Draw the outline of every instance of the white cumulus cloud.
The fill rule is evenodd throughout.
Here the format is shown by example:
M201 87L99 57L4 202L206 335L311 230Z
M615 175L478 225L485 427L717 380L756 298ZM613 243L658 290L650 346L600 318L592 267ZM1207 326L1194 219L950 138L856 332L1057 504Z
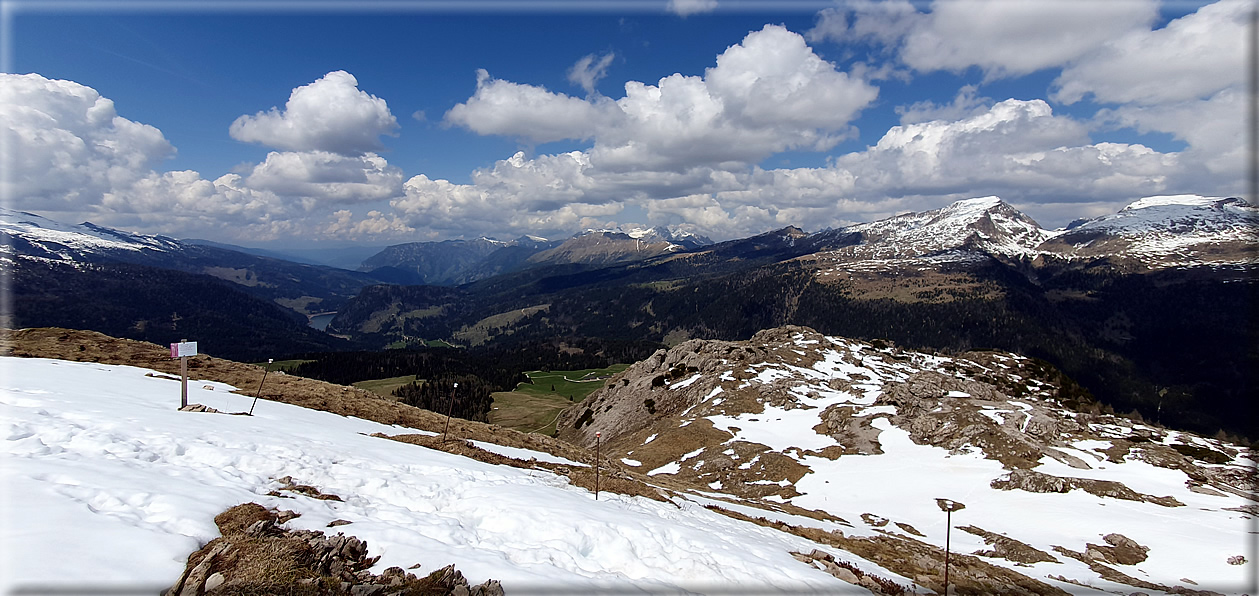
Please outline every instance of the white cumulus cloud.
M372 152L348 155L331 151L270 152L265 160L241 173L229 173L210 180L195 170L157 171L154 166L175 152L159 129L118 116L113 102L91 88L71 81L51 80L36 74L22 75L0 74L0 124L5 158L0 188L7 206L34 211L52 212L69 221L89 219L101 224L171 234L219 232L221 236L257 241L292 236L311 236L326 231L324 205L380 202L402 195L403 173ZM359 234L399 234L407 227L370 214L354 231ZM286 116L291 124L299 121L304 111L290 109Z
M358 89L358 79L344 71L333 71L314 82L294 89L282 110L274 106L268 111L239 117L230 125L230 134L234 139L292 151L324 151L346 155L355 155L382 148L379 136L394 133L398 126L385 101Z
M875 41L895 50L902 62L921 72L943 70L960 71L973 66L981 68L989 78L1022 75L1046 68L1062 66L1095 50L1107 42L1134 30L1148 27L1157 17L1157 0L1109 0L1102 2L1066 2L1058 0L935 0L922 12L905 0L882 3L858 1L821 12L817 24L809 33L810 40Z
M584 100L530 85L492 79L481 70L475 96L449 110L445 119L481 134L496 134L539 141L594 138L590 159L601 170L625 172L635 170L683 172L692 167L742 168L777 152L794 149L827 150L851 133L850 122L877 97L877 87L841 71L815 54L800 35L776 25L768 25L727 49L701 77L675 74L662 78L654 85L636 81L625 82L625 97L615 101L600 96Z
M1072 104L1091 94L1099 102L1149 105L1179 102L1209 97L1224 89L1242 85L1246 70L1247 36L1250 16L1256 5L1249 0L1222 0L1176 20L1157 30L1144 29L1130 31L1107 41L1096 53L1066 68L1055 82L1054 100Z
M174 154L174 149L158 129L118 116L113 101L99 95L94 89L71 81L48 79L37 74L0 74L0 145L4 149L0 193L10 206L21 209L69 210L99 202L104 194L117 186L128 185L144 177L154 165Z
M414 227L409 226L400 218L395 215L389 215L377 210L368 211L365 217L359 219L349 210L338 210L332 214L331 220L321 232L325 236L330 238L345 239L356 241L367 238L374 239L384 237L405 235L416 231Z
M368 201L385 199L400 194L403 175L400 170L388 164L385 159L373 153L352 157L321 151L303 152L270 152L263 162L254 166L244 181L250 188L272 192L278 195L296 198L312 208L318 204Z
M1157 194L1180 189L1177 177L1184 173L1179 154L1158 152L1139 144L1090 143L1087 124L1054 113L1044 100L1009 100L999 102L980 114L955 121L940 120L892 127L876 145L862 152L845 155L835 160L832 167L851 173L855 181L852 197L894 197L931 196L947 198L994 194L1015 202L1062 201L1122 201L1144 194Z
M537 142L547 142L568 139L587 139L592 137L602 121L613 116L606 103L589 101L550 91L538 86L519 84L492 78L486 70L482 69L477 71L477 86L475 94L467 101L453 107L445 116L446 121L467 128L481 135L499 135L525 139Z

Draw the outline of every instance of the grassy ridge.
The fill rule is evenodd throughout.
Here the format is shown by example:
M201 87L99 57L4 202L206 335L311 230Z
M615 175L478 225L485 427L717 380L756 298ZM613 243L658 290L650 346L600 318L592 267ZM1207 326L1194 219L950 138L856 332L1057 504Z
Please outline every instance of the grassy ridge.
M564 371L533 371L525 373L533 383L520 383L514 391L537 396L549 394L558 394L573 401L580 401L594 391L602 387L607 378L628 368L627 364L618 364L605 368Z
M282 371L289 373L299 365L308 362L313 362L313 360L293 359L288 360L279 360L269 363L259 362L253 363L264 368L270 372Z
M362 381L351 383L354 387L365 390L390 399L395 399L394 392L398 388L419 380L416 375L406 375L402 376Z
M493 393L494 400L489 417L490 423L524 432L538 433L553 436L555 432L555 425L560 412L604 385L607 378L629 367L624 363L605 368L564 371L535 371L526 373L533 383L520 383L514 391Z

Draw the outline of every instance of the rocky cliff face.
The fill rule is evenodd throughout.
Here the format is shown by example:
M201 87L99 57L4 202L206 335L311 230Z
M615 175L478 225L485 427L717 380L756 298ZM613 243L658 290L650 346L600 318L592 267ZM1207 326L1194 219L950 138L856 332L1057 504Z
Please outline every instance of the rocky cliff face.
M1255 513L1256 497L1248 477L1255 461L1249 449L1108 414L1068 379L1041 361L995 350L942 356L824 335L800 326L763 331L742 342L692 340L638 362L559 418L560 437L592 447L599 432L604 452L655 480L688 487L708 497L827 520L848 535L943 543L943 517L932 501L940 497L964 500L972 507L955 515L974 526L962 540L974 554L1044 581L1083 584L1191 589L1237 573L1227 562L1244 548L1238 528ZM1127 551L1149 550L1149 564L1132 557L1105 556L1104 548L1087 542L1112 533ZM1047 554L1037 562L1026 562L1028 552Z

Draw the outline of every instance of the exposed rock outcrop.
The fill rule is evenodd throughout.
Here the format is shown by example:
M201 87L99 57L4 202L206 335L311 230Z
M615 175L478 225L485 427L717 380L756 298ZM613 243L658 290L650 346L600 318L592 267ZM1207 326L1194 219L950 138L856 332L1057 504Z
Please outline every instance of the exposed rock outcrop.
M991 482L991 487L1000 490L1008 490L1017 489L1037 493L1064 493L1078 489L1100 497L1106 497L1134 501L1145 501L1168 507L1178 507L1184 505L1172 496L1159 497L1136 492L1120 482L1104 480L1055 476L1032 470L1014 470L1004 476Z
M279 525L298 515L292 512L269 510L255 503L245 503L229 509L214 518L223 535L190 556L184 574L162 596L200 596L207 594L265 593L304 595L394 596L409 595L502 596L504 592L499 582L492 580L472 586L452 564L420 578L398 567L391 567L376 575L369 570L380 558L367 556L368 544L357 538L340 534L329 536L320 531L286 529Z

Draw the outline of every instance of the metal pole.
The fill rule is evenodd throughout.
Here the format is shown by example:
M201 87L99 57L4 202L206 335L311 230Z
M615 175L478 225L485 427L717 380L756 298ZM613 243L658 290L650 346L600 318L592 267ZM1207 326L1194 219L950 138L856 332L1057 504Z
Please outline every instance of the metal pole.
M949 579L950 547L951 521L951 509L946 512L947 523L946 532L946 552L944 584L944 592L945 596L948 596Z
M453 403L456 389L459 383L455 382L453 386L448 407L448 411L442 442L446 442L447 435L450 423L450 419L453 408Z
M261 381L254 400L249 411L248 415L252 416L252 413L260 396L261 390L266 377L269 372L269 366L264 368L264 375ZM274 359L268 359L268 365L272 364Z
M599 465L600 461L600 454L601 432L596 432L596 449L595 472L595 499L598 500L599 488L599 476L600 469Z

